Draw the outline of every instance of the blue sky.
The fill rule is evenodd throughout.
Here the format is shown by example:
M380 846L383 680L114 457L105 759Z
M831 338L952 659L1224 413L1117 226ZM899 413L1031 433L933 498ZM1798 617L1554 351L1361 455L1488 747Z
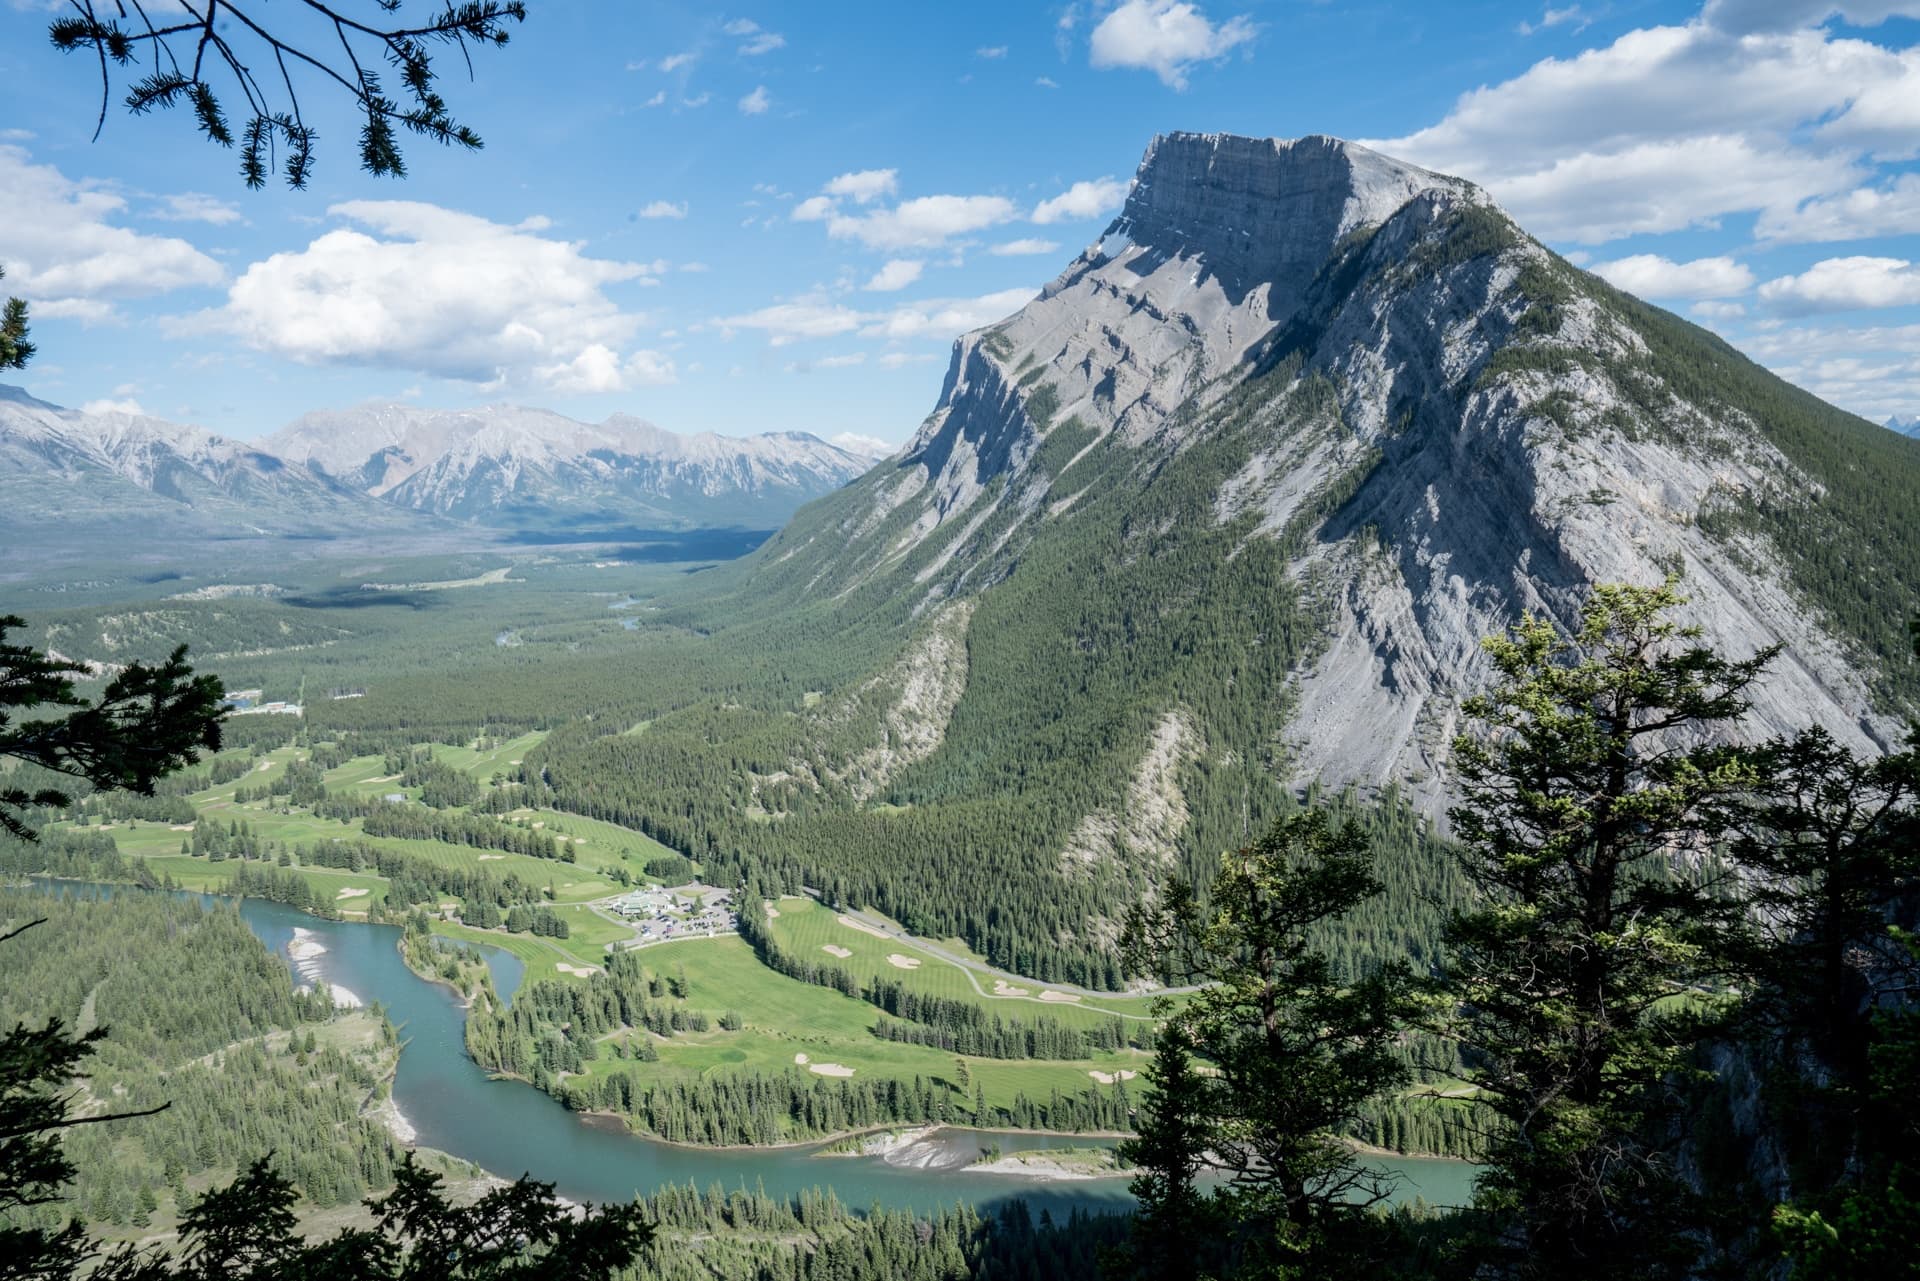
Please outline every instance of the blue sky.
M411 143L404 182L359 174L346 102L312 84L302 102L322 136L310 189L245 191L233 156L197 139L185 115L130 117L116 106L91 142L100 89L89 63L47 45L45 0L0 0L0 257L10 289L32 301L41 356L20 379L39 396L69 405L115 404L249 438L309 410L385 398L452 407L511 400L593 419L628 411L676 430L853 432L897 443L933 407L954 335L1009 313L1100 234L1151 136L1172 129L1343 136L1484 184L1535 235L1626 288L1716 328L1758 359L1843 406L1879 419L1920 407L1920 0L1727 0L1567 4L1114 0L1061 4L628 5L538 0L506 49L477 54L471 83L454 57L440 62L453 111L487 140L479 155Z

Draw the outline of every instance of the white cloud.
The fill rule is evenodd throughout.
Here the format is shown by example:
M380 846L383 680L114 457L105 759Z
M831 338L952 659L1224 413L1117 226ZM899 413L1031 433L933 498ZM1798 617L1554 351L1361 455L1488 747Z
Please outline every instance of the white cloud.
M697 54L693 52L686 52L666 56L659 61L659 70L664 73L671 73L681 68L692 64L697 59Z
M1091 34L1091 64L1097 68L1135 68L1153 70L1166 85L1178 91L1187 87L1187 74L1194 63L1220 58L1236 47L1254 39L1257 29L1247 16L1234 17L1215 26L1194 4L1167 0L1127 0L1104 17Z
M131 398L113 399L103 398L85 401L80 407L81 412L91 415L121 414L139 416L146 412L137 400Z
M1909 413L1920 400L1920 332L1920 324L1852 328L1808 325L1779 328L1744 339L1741 347L1784 378L1831 402L1879 422L1892 413Z
M823 192L829 196L850 198L861 204L869 203L878 198L894 194L897 190L897 170L890 168L849 172L837 176L824 185Z
M1765 282L1759 289L1760 299L1776 311L1794 315L1825 311L1880 308L1920 304L1920 269L1907 260L1887 257L1852 256L1823 260L1802 273Z
M1516 28L1521 35L1529 36L1538 32L1570 23L1577 23L1576 32L1585 29L1591 21L1579 4L1558 9L1547 7L1538 23L1523 21Z
M747 39L747 43L739 47L738 52L744 56L758 56L785 47L786 41L781 34L764 30L756 22L746 19L739 19L725 25L722 30L730 36Z
M724 329L752 329L767 333L773 346L782 346L798 340L839 336L859 329L869 318L852 308L815 297L785 303L775 304L755 311L721 319L717 323Z
M688 206L686 202L676 203L662 199L651 202L638 211L638 216L645 219L684 219L688 213Z
M890 259L863 287L864 290L874 292L889 292L903 289L920 278L924 269L924 262L910 259Z
M1698 20L1690 25L1631 31L1610 44L1564 59L1546 58L1511 80L1464 94L1441 122L1409 135L1372 144L1386 152L1483 183L1535 232L1595 243L1623 235L1709 225L1724 215L1753 211L1774 219L1810 200L1858 187L1865 174L1854 155L1834 144L1847 133L1876 136L1893 116L1852 118L1857 102L1876 103L1875 90L1907 82L1915 73L1902 54L1869 42L1806 29L1732 36Z
M886 353L879 357L877 363L886 368L895 369L914 364L931 363L939 359L935 354L924 352L904 352L896 351Z
M695 96L684 97L680 100L681 106L691 109L696 109L704 106L711 101L712 96L710 92L703 92Z
M69 180L54 166L33 164L25 149L0 144L0 192L4 192L5 230L0 235L8 291L26 298L44 316L64 315L93 320L111 319L112 312L100 300L162 293L185 287L218 285L226 278L224 268L184 239L149 235L114 225L110 220L126 214L126 200L93 184Z
M1059 88L1058 83L1049 77L1045 76L1041 76L1036 78L1035 82L1036 86L1051 89L1055 89Z
M737 105L741 113L748 115L757 115L765 113L771 105L771 98L765 86L761 85L740 99Z
M338 364L398 369L493 386L536 384L562 390L608 390L671 376L671 367L648 353L618 356L643 319L622 309L603 292L608 285L647 280L648 265L586 257L581 246L422 202L353 201L331 207L328 214L357 225L328 231L299 251L279 253L253 264L232 284L226 306L186 321L182 328L224 330L256 349L310 365Z
M1082 220L1100 217L1116 209L1123 203L1132 184L1109 176L1089 181L1077 181L1066 192L1038 203L1030 217L1035 224L1045 225L1067 220Z
M832 198L822 195L817 195L802 201L794 207L790 216L795 221L823 221L835 213L837 206Z
M1691 310L1696 314L1709 319L1718 320L1728 320L1737 319L1746 315L1747 309L1744 304L1724 301L1703 301L1695 304Z
M999 46L981 47L975 50L976 56L983 59L995 60L1004 58L1008 52L1008 47L1004 45Z
M897 308L861 330L863 336L900 340L928 337L947 339L1002 319L1023 307L1037 295L1038 289L1013 288L974 298L927 300Z
M1790 30L1815 25L1837 16L1850 25L1865 27L1877 25L1893 16L1920 17L1920 4L1910 0L1811 0L1709 0L1701 16L1705 22L1723 31L1736 34Z
M846 354L824 357L814 362L815 367L822 368L835 368L854 367L864 364L867 358L866 353L862 352L854 352Z
M665 90L660 90L641 104L643 108L655 108L665 104L667 96Z
M926 338L945 340L1005 317L1035 298L1036 288L1014 288L972 298L936 298L903 304L884 311L861 311L816 294L764 307L752 312L717 319L714 323L725 331L745 329L765 332L775 348L799 341L836 337L857 332L860 336L898 342ZM903 362L891 362L883 357L879 363L891 367Z
M1705 257L1682 263L1654 254L1639 254L1594 265L1591 270L1617 287L1640 297L1653 300L1722 298L1747 292L1755 282L1753 272L1745 265L1727 256Z
M199 193L184 193L163 197L161 207L148 213L148 217L169 221L197 221L217 225L225 225L244 221L243 216L236 206L227 201Z
M827 220L831 237L857 239L869 247L882 250L935 247L954 237L1010 221L1018 215L1015 205L1005 197L983 196L932 195L904 201L893 208L860 215L832 214Z
M1058 251L1059 245L1055 241L1037 238L1022 238L992 246L987 252L996 256L1019 256L1051 254Z
M1880 187L1860 187L1841 195L1811 200L1795 209L1775 211L1761 218L1756 231L1762 239L1823 242L1912 234L1920 230L1920 174L1902 174Z
M36 319L73 319L87 325L107 323L122 323L123 319L112 304L101 299L58 298L32 301L32 316Z
M853 453L872 458L882 458L891 454L898 446L875 437L849 432L843 432L832 437L829 443Z

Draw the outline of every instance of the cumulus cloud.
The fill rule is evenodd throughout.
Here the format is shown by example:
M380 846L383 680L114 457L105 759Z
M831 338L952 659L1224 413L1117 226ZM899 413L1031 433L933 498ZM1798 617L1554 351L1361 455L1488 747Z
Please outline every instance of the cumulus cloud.
M1004 58L1008 52L1008 47L1004 45L999 46L981 47L975 50L976 56L983 59L995 60Z
M864 290L874 292L888 292L900 290L917 281L921 277L925 264L919 260L905 259L890 260L863 286Z
M1671 231L1752 210L1774 219L1812 199L1829 197L1860 185L1867 176L1856 155L1836 144L1850 132L1861 138L1891 129L1898 119L1893 105L1870 117L1882 88L1890 105L1914 73L1905 54L1872 43L1805 28L1734 35L1698 20L1687 25L1638 30L1571 58L1542 60L1515 78L1464 94L1443 120L1416 133L1372 143L1383 151L1483 183L1531 228L1547 235L1595 243L1634 233Z
M1875 26L1892 17L1920 17L1920 4L1912 0L1785 0L1709 0L1702 15L1705 22L1721 30L1735 34L1783 31L1816 25L1836 16L1850 25L1861 27Z
M817 195L802 201L793 208L790 217L796 221L823 221L835 213L837 206L833 198L823 195Z
M1883 308L1920 304L1920 269L1907 260L1887 257L1852 256L1823 260L1802 273L1768 281L1760 287L1759 298L1774 310L1793 315L1827 311Z
M1100 217L1118 208L1124 201L1132 183L1108 176L1093 180L1076 182L1064 193L1040 202L1031 213L1031 222L1042 225L1069 220L1082 220Z
M248 346L308 365L342 364L406 370L492 386L532 384L564 391L608 391L672 378L672 365L656 353L620 354L643 320L621 309L604 291L608 285L649 280L648 265L587 257L579 244L536 235L544 219L509 227L423 202L353 201L330 207L329 214L354 225L327 231L302 250L279 253L249 266L231 286L226 306L187 321L187 328L212 328L233 334Z
M1721 298L1746 293L1754 283L1754 273L1746 266L1727 256L1704 257L1681 263L1656 254L1639 254L1594 265L1591 270L1617 287L1640 297L1652 300Z
M659 61L659 70L664 73L671 73L683 67L691 65L697 59L697 54L693 52L686 52L666 56Z
M987 251L994 256L1022 256L1052 254L1058 251L1059 245L1055 241L1037 238L1022 238L994 245Z
M740 99L737 105L742 114L757 115L765 113L771 107L771 98L765 86L761 85Z
M1032 288L1013 288L973 298L928 300L900 307L862 329L862 335L897 340L926 337L947 339L1005 318L1031 301L1039 292Z
M650 202L637 212L639 217L647 219L684 219L688 212L687 202L676 203L662 199Z
M897 190L897 170L890 168L850 172L836 176L824 186L823 191L827 196L849 198L861 204L869 203L878 198L894 194Z
M127 212L124 198L92 184L70 180L53 166L32 163L25 149L0 144L0 190L5 192L4 255L8 290L28 299L43 317L63 315L92 320L107 320L114 314L105 300L163 293L186 287L219 285L227 275L219 264L183 239L144 234L113 223Z
M1910 234L1920 227L1920 173L1900 175L1882 186L1863 186L1841 195L1811 200L1795 208L1774 211L1761 218L1756 231L1765 240L1831 242L1890 235Z
M904 201L893 207L855 216L836 211L826 216L830 237L856 239L870 248L882 250L937 247L952 238L1006 222L1018 216L1015 205L1005 197L985 196L933 195Z
M1097 68L1128 68L1152 70L1170 88L1183 91L1188 85L1188 72L1195 63L1217 59L1254 38L1258 30L1247 16L1234 17L1216 25L1194 4L1169 0L1127 0L1104 17L1091 35L1091 64Z

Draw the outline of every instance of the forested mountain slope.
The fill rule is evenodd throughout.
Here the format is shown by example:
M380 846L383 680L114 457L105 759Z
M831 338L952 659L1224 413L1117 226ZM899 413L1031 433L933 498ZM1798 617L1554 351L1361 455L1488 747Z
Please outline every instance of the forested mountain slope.
M651 608L648 655L553 677L572 692L537 709L503 694L500 713L554 721L571 700L594 717L563 726L527 762L528 779L563 805L642 826L710 863L879 907L934 935L956 934L1022 972L1101 981L1118 912L1170 874L1204 872L1220 849L1243 842L1309 783L1399 790L1417 810L1440 811L1460 700L1486 677L1479 642L1528 609L1570 620L1590 583L1685 577L1692 620L1726 653L1787 646L1756 703L1753 733L1821 723L1856 748L1890 744L1917 687L1898 629L1920 595L1920 447L1786 385L1705 332L1615 291L1541 248L1475 188L1328 138L1272 141L1182 133L1155 140L1122 216L1017 316L959 340L939 403L905 451L801 514L754 556ZM1397 884L1380 926L1421 947L1434 866L1410 813L1397 800L1370 810Z

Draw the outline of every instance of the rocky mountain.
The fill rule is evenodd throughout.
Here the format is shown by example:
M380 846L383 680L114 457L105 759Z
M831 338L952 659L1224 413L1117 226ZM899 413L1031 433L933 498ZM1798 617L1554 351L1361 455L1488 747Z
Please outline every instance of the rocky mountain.
M34 532L108 531L136 525L151 535L253 538L396 527L415 522L251 444L145 415L121 412L85 413L38 400L18 387L0 385L0 525L8 526L9 542L18 548Z
M1886 428L1900 434L1911 437L1920 437L1920 413L1904 417L1897 415L1890 416L1884 424Z
M1440 811L1462 698L1489 677L1480 642L1528 610L1571 621L1592 583L1684 577L1688 619L1730 654L1785 645L1751 716L1755 733L1820 724L1861 750L1893 745L1920 690L1902 654L1902 623L1920 601L1920 447L1792 388L1705 331L1617 291L1542 247L1474 186L1326 136L1287 140L1172 133L1152 142L1121 216L1020 313L958 340L937 406L902 452L800 517L741 569L735 608L861 611L912 638L881 687L899 693L875 730L885 758L787 769L829 791L844 766L870 795L962 805L1039 778L1050 786L1050 857L1069 872L1162 862L1232 842L1271 785L1395 786ZM844 733L845 708L826 707L819 742Z
M598 424L585 424L545 410L500 406L470 411L438 411L391 404L309 414L263 440L261 447L291 463L399 507L476 523L554 527L596 524L655 526L752 525L764 528L781 523L803 503L838 488L870 467L876 455L862 447L831 444L802 432L771 433L745 438L674 434L635 417L616 415Z

